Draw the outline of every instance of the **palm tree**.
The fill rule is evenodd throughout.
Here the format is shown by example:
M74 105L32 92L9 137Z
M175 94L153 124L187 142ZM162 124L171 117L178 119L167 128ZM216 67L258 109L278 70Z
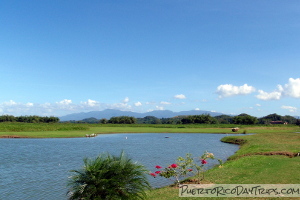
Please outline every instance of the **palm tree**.
M144 199L146 196L146 190L150 189L150 185L147 179L146 173L147 171L143 166L134 162L125 156L123 150L119 157L110 155L109 153L101 154L94 159L84 158L84 167L79 170L70 170L76 175L72 175L68 185L72 188L68 191L69 199L71 200L92 199L90 200L103 199Z

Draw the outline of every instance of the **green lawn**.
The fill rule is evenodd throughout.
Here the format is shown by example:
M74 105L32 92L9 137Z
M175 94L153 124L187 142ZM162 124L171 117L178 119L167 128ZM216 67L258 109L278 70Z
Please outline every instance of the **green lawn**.
M157 125L139 124L127 125L109 124L105 125L99 124L76 124L66 123L44 124L15 123L0 123L0 137L18 137L41 138L51 138L55 137L59 138L68 137L85 137L86 134L97 133L97 134L114 133L232 133L231 128L227 125L219 127L215 126L211 128L207 128L207 125Z
M207 171L205 174L205 182L209 183L224 184L300 184L300 178L299 174L300 166L300 157L298 156L290 157L286 155L294 155L298 152L300 152L300 134L299 127L292 128L265 128L261 129L253 127L253 129L257 130L257 134L242 137L244 144L240 146L241 148L226 162L222 168L216 167ZM173 187L166 187L151 191L149 194L149 199L160 199L164 200L179 199L196 199L194 198L188 198L178 197L178 189ZM238 135L224 138L223 140L229 142L241 141L241 139ZM300 199L300 198L241 198L244 199L272 199L276 200L281 199ZM236 198L204 198L207 199L238 199ZM287 154L285 155L277 155L279 154Z
M247 156L236 160L226 162L222 168L217 167L207 171L205 176L207 183L226 184L300 184L300 177L298 174L300 167L300 157L291 158L283 156ZM173 187L166 187L151 191L149 194L149 199L160 199L164 200L179 199L196 199L194 198L182 197L178 197L178 189ZM300 199L300 198L253 198L256 199L296 199ZM238 199L236 198L223 198L220 197L216 198L207 198L210 199ZM252 198L241 198L244 199L254 199Z

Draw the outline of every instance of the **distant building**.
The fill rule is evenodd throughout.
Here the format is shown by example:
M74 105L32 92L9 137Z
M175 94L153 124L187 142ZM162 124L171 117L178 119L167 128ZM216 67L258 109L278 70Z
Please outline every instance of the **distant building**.
M271 121L270 124L288 124L288 122L278 121Z

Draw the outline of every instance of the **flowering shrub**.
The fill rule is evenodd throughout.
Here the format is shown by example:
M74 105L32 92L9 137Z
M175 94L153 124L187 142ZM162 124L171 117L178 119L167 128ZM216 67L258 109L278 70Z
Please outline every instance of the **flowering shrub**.
M177 164L173 164L168 167L170 168L177 168L179 166Z
M210 159L215 159L214 154L208 152L204 152L204 154L198 158L194 159L190 153L187 153L185 158L181 157L178 157L177 162L172 164L167 167L166 166L163 170L162 168L161 166L157 165L154 167L157 169L162 169L162 170L158 171L153 172L155 173L151 173L149 174L155 178L158 175L165 178L173 178L175 179L175 183L180 184L180 179L189 175L195 175L197 178L197 182L200 183L204 178L204 166L208 163L207 160ZM219 167L222 166L222 160L218 159L219 163L220 163Z
M207 161L205 159L201 159L201 163L203 164L207 164Z
M156 174L154 173L150 173L151 176L156 177Z
M174 163L172 164L160 171L155 171L154 173L150 173L151 176L156 177L156 175L163 176L161 177L168 178L175 178L177 183L179 184L180 181L179 180L182 176L186 175L188 171L189 172L193 170L192 169L188 169L186 172L183 167L175 163ZM161 168L160 166L159 170Z

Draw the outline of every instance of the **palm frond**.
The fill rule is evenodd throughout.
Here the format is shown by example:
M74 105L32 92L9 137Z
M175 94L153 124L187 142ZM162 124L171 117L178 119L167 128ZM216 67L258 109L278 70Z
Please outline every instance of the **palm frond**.
M139 199L143 199L147 196L145 191L151 188L146 175L147 171L144 166L134 162L124 154L123 150L119 156L114 156L107 153L100 154L96 159L84 158L84 165L82 169L78 170L71 170L70 172L75 173L70 178L68 185L72 188L68 191L69 199Z

